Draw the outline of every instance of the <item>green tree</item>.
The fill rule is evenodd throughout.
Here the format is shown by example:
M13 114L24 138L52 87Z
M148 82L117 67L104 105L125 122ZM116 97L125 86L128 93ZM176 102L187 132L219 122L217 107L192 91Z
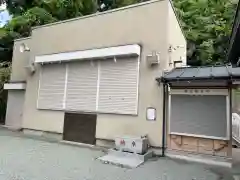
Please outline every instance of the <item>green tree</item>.
M149 1L147 0L97 0L98 2L98 6L99 6L98 10L100 11L104 11L116 8L124 7L125 6L138 3L146 1Z
M30 35L31 31L31 27L45 24L50 23L57 21L57 19L53 18L51 14L44 9L43 8L35 7L28 10L23 14L22 15L13 17L12 20L3 28L8 32L15 32L19 34L19 37L25 37Z
M226 59L226 53L228 46L228 41L231 31L232 24L234 17L236 9L237 4L237 0L173 0L174 4L176 8L177 15L180 17L181 23L188 41L188 63L191 65L210 65L218 63L224 63Z
M96 12L97 8L97 5L96 0L6 0L7 8L10 13L16 16L21 15L30 9L36 7L42 8L49 12L53 17L59 20L63 20L83 15L87 15Z
M37 2L37 6L44 8L47 11L51 13L53 17L59 20L63 20L73 18L84 15L88 15L96 12L97 10L97 5L95 0L46 0L44 1L39 1Z

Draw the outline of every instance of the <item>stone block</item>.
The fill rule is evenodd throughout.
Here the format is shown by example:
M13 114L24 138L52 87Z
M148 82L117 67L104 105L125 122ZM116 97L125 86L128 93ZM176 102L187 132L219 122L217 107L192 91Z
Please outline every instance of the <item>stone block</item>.
M182 145L182 136L171 135L171 141L174 141L176 144L181 145Z
M209 139L207 139L199 138L198 143L198 145L201 150L212 151L213 151L214 147L214 145L213 140Z
M205 149L205 147L199 146L198 148L198 152L202 154L214 155L214 153L213 149L208 150L210 149Z
M170 149L177 150L181 150L182 149L180 144L176 143L175 140L171 139L173 140L171 140Z
M188 137L184 136L182 141L183 143L183 145L198 146L198 138L194 137Z
M214 150L216 151L220 150L225 147L228 146L228 141L220 140L214 140Z
M216 148L214 154L217 156L228 156L228 152L229 150L228 146L223 147L222 149L216 150Z
M198 147L194 145L184 144L182 146L182 150L192 152L198 152Z

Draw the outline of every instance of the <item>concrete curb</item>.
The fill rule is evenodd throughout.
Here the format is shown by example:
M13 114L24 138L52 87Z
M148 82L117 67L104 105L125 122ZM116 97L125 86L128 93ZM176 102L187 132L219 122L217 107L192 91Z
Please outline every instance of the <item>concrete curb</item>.
M168 153L167 155L166 153L166 156L173 159L177 159L184 160L190 162L194 162L202 164L217 166L231 169L232 167L232 163L230 162L226 162L214 160L203 158L200 159L200 158L193 157L181 155L172 154Z
M22 131L22 128L17 128L5 125L0 125L0 128L14 132L18 132Z
M64 144L78 147L92 149L90 150L95 150L105 152L109 151L108 150L108 148L103 147L94 145L81 143L77 142L73 142L64 140L59 141L60 144Z

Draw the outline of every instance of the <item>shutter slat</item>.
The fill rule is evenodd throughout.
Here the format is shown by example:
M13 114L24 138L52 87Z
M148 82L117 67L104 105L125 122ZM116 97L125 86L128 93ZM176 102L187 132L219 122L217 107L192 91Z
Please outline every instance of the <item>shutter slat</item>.
M96 97L97 89L98 69L97 64L91 65L90 61L87 61L83 62L75 62L69 63L68 70L67 94L66 97L66 109L68 110L81 111L96 111Z
M133 59L122 59L115 62L112 60L105 60L100 62L100 75L99 98L99 102L98 111L101 112L111 113L132 114L137 114L137 109L138 75L138 62L137 57Z
M64 64L50 64L46 65L43 65L41 68L40 85L39 89L38 104L38 108L43 109L47 109L58 110L63 109L63 105L64 89L65 83L66 65Z

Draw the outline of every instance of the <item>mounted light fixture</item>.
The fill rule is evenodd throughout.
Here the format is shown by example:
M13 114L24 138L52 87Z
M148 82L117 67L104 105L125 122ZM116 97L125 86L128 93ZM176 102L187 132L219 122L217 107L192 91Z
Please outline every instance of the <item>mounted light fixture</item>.
M33 61L29 60L28 64L29 65L25 66L26 71L29 75L33 75L35 72L36 71L35 64ZM19 51L22 53L31 51L30 50L30 48L26 45L28 44L22 43L21 42L19 49Z
M30 51L30 48L24 43L22 43L19 48L19 51L22 53L28 51Z

